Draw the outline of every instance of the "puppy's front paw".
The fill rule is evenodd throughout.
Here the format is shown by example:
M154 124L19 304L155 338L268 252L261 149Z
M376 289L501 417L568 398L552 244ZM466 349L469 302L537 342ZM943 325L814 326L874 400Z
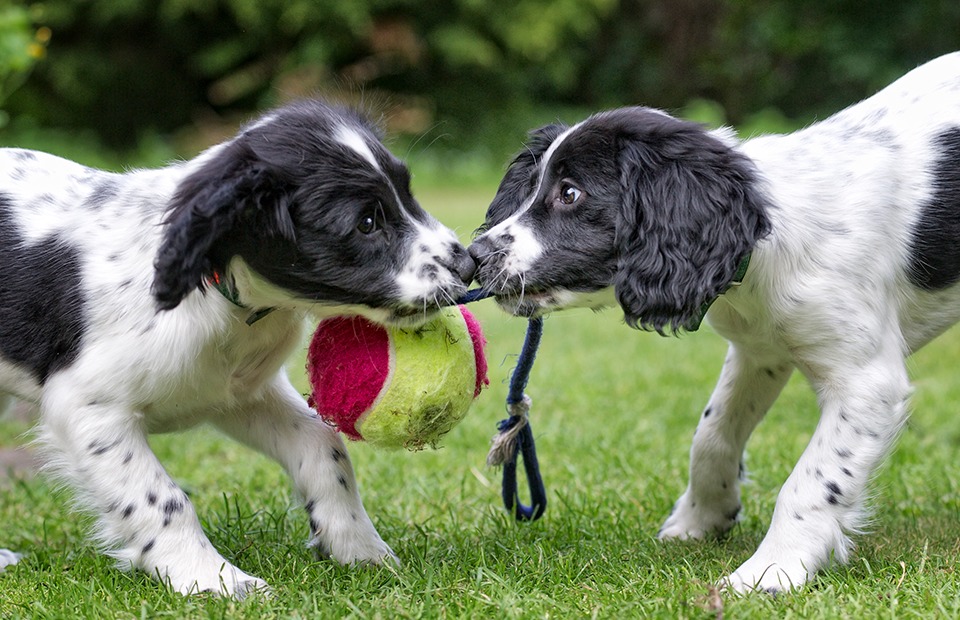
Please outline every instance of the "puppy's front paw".
M22 555L5 549L0 549L0 573L2 573L6 567L16 564L22 557Z
M353 527L337 528L333 527L318 529L308 545L314 547L319 557L330 558L344 565L391 565L395 567L400 566L400 561L388 545L384 542L370 522L366 519L366 523L359 522Z
M774 595L780 594L800 587L809 579L810 574L800 561L785 563L778 563L754 556L746 562L733 573L720 581L721 588L741 595L753 592L762 592Z
M211 570L195 579L180 579L176 584L171 577L170 584L175 590L184 595L205 594L230 597L241 601L250 595L270 596L270 589L267 583L263 580L248 574L225 562L220 569L215 571Z
M730 507L726 509L721 505L704 502L696 503L691 498L688 490L677 501L671 514L666 520L658 533L658 538L662 540L675 539L681 540L702 539L709 537L720 537L730 530L736 523L740 510L739 502L730 502Z

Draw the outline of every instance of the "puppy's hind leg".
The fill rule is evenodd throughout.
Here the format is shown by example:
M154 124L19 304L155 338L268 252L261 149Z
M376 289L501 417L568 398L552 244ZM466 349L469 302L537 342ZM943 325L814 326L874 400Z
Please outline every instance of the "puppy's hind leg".
M772 593L801 586L833 558L842 564L846 561L851 545L848 534L857 532L862 523L867 485L875 470L886 456L907 416L907 399L910 389L900 342L894 335L878 347L871 359L864 355L856 365L840 363L853 357L830 356L819 352L810 356L816 362L808 362L809 374L820 400L821 418L808 446L780 491L769 530L753 556L723 581L739 593L757 589ZM891 328L885 334L896 334Z
M285 376L279 375L260 398L234 413L212 420L223 430L238 440L264 453L283 465L293 480L297 491L305 502L312 535L311 543L321 555L328 555L342 564L368 564L397 563L396 557L379 535L362 505L351 463L342 440L338 433L315 414Z
M203 533L193 507L186 495L169 476L150 449L138 417L124 406L95 402L80 406L71 406L70 400L45 397L41 413L41 440L45 445L52 468L75 489L78 503L98 516L97 537L109 554L119 559L121 568L138 568L184 594L208 592L242 598L252 591L266 588L265 582L247 574L233 566L216 551Z

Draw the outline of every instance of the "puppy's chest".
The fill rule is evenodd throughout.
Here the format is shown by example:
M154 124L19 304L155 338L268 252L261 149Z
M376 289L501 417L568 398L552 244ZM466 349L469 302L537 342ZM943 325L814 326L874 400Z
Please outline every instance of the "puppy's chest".
M284 363L301 342L302 326L301 321L275 317L274 324L259 329L242 324L214 338L209 339L193 350L189 347L174 355L159 373L149 378L151 398L142 407L149 429L156 432L188 427L199 421L245 407L259 399L262 390L284 371Z

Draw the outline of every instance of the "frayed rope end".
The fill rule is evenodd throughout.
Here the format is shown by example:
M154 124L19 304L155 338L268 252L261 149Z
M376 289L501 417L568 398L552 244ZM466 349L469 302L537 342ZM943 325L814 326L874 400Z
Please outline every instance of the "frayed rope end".
M522 430L528 423L528 414L533 400L525 394L520 402L509 404L507 410L510 417L500 422L498 426L499 432L492 439L492 444L486 460L488 466L497 467L514 461L518 452L517 437Z

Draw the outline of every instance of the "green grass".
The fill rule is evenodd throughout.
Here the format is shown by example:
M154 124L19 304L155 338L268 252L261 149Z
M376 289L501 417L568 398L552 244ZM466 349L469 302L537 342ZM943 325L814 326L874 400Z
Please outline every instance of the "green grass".
M543 346L527 390L534 400L532 417L551 505L542 521L516 525L499 506L499 473L483 465L488 443L503 410L507 379L523 337L526 322L505 316L489 301L474 305L489 340L492 385L437 452L376 452L361 444L349 445L367 510L404 564L398 569L352 569L315 561L306 547L307 523L279 466L207 430L152 438L153 446L176 479L188 489L212 541L230 561L270 582L274 597L241 602L171 594L143 575L119 573L84 540L86 519L68 511L66 499L41 478L0 481L0 545L27 553L26 560L0 577L0 618L339 618L449 617L552 618L603 617L714 618L720 609L709 585L748 557L765 532L778 490L818 421L814 398L801 378L794 377L748 447L752 482L744 487L744 519L724 542L661 544L654 535L685 485L689 442L699 414L711 390L726 346L708 330L674 340L628 330L614 310L598 315L585 311L560 312L547 320ZM916 384L913 417L889 463L878 476L873 533L860 537L852 563L827 572L801 591L779 597L719 598L724 618L953 617L960 615L960 581L955 571L960 512L960 419L955 415L960 396L954 370L960 362L960 332L952 331L910 361ZM493 188L466 191L422 190L422 203L466 238L480 220ZM0 421L0 445L12 445L26 425Z

